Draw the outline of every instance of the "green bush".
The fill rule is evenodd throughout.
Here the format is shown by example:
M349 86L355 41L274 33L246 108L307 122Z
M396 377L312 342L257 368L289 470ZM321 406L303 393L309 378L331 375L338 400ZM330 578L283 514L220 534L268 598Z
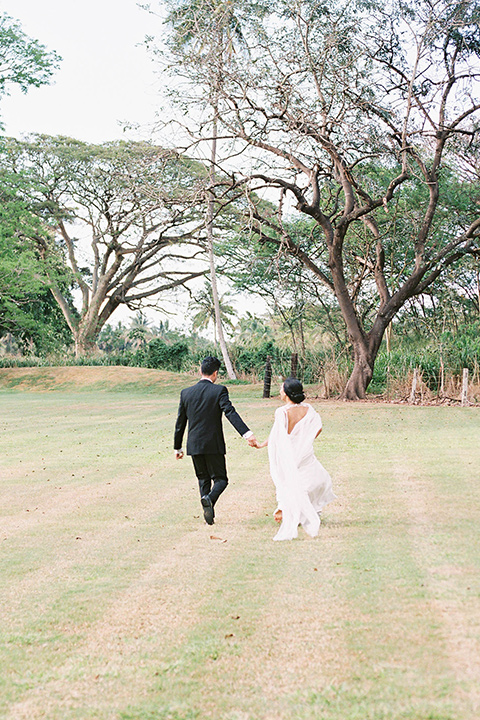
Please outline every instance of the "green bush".
M442 335L442 342L444 346L445 363L451 372L460 376L463 368L468 368L471 373L475 372L478 368L480 364L480 321L468 325L460 326L455 334L449 332Z
M436 391L439 383L441 367L441 359L438 350L434 348L411 348L407 351L401 347L389 353L382 351L378 354L375 365L372 380L368 388L369 393L384 393L388 388L388 383L404 380L413 369L417 368L421 371L423 380L430 390Z
M254 374L263 377L267 356L270 357L273 377L286 377L290 375L292 353L291 349L280 349L272 340L256 347L249 347L234 345L230 348L232 361L237 372L243 374ZM321 376L326 357L324 353L308 351L304 357L299 356L298 360L297 373L299 379L308 384L317 382Z
M135 353L136 364L150 368L178 371L182 369L183 362L190 353L188 344L183 341L177 341L170 344L159 338L155 338L148 343L145 348L141 348Z

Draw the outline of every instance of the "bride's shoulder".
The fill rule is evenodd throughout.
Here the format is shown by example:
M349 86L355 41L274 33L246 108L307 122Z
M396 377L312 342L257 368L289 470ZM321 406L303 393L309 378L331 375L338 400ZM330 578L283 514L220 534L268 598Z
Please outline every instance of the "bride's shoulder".
M317 416L320 417L319 413L311 404L307 403L303 403L307 408L308 413L313 416Z

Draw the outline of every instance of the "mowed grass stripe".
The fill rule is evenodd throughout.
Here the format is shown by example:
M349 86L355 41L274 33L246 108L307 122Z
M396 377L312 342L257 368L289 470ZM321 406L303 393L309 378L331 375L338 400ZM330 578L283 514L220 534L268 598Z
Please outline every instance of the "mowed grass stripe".
M412 408L408 415L409 433L403 423L400 432L376 459L374 471L364 470L364 487L370 486L369 493L359 487L356 493L357 498L366 497L370 527L375 530L357 550L352 556L359 569L365 568L364 582L359 572L352 587L357 593L357 607L363 606L368 619L365 629L355 633L360 647L372 649L365 667L379 669L377 676L372 675L373 690L369 694L367 706L374 700L380 717L445 718L470 717L475 707L472 703L459 702L455 696L458 678L449 656L443 621L436 608L436 588L429 583L430 563L435 561L435 546L429 546L425 539L447 530L436 522L438 486L430 482L429 492L425 493L428 483L420 460L435 447L436 465L447 463L441 438L435 436L436 426L428 420L428 410ZM455 516L457 491L454 483L450 482L448 499L444 495L442 507ZM422 488L425 511L420 522L418 516L418 488ZM403 697L396 706L391 694L396 688L403 689ZM447 554L452 554L452 547L443 542L439 547ZM470 496L471 506L475 507L476 488ZM471 546L478 564L478 544ZM462 556L456 549L453 553L461 563ZM425 432L425 424L430 424L430 432ZM380 593L376 593L377 584L381 582ZM427 465L428 471L432 474L433 465ZM361 452L357 451L357 458L361 463ZM395 669L400 678L395 680ZM478 611L478 594L475 603ZM475 511L478 518L478 502Z
M175 521L160 498L156 478L151 478L149 488L137 474L119 480L119 476L134 470L142 451L141 445L136 457L125 451L121 432L117 433L117 443L112 443L112 432L98 438L98 424L90 424L89 445L109 448L109 457L115 457L115 475L111 474L103 461L107 453L94 452L95 462L91 472L98 472L90 482L94 490L75 477L66 477L58 460L62 452L74 463L76 451L72 452L72 434L65 431L65 418L72 404L70 396L47 396L43 415L38 413L40 398L28 397L31 402L23 403L20 413L13 413L13 427L1 440L14 436L16 459L44 451L35 438L44 428L58 424L62 431L53 434L53 452L50 456L52 483L39 471L24 492L30 503L12 508L11 492L4 495L2 506L11 524L20 526L20 533L12 533L5 520L2 525L4 596L4 611L11 619L11 635L7 638L6 651L12 650L22 658L22 677L29 678L30 666L43 675L47 666L42 649L37 659L35 651L46 631L48 640L76 638L76 630L69 627L72 623L81 627L103 612L111 593L120 588L146 563L144 545L155 542L155 529L163 527L169 543L175 536ZM75 407L75 418L70 424L74 430L89 423L93 398L82 398L81 408ZM142 425L138 410L141 400L135 403L136 411L127 417L126 430ZM110 419L109 427L118 426L118 401L111 397L112 405L106 414ZM65 492L71 498L59 512L57 498L65 499ZM26 619L24 643L17 625ZM21 464L14 492L23 485ZM30 422L20 423L23 407ZM151 467L159 474L160 463L156 458ZM178 525L183 533L183 514L178 513ZM18 403L26 396L16 396L15 408L18 412ZM18 670L14 670L13 681L18 679ZM143 528L138 526L139 516L143 519ZM150 522L144 509L150 508ZM27 655L30 665L23 665ZM172 495L182 493L179 487ZM31 684L35 684L34 670ZM107 489L107 478L112 481ZM2 666L10 667L7 660ZM67 650L73 643L67 642Z
M91 445L110 441L120 477L99 509L86 500L89 489L100 491L95 479L70 480L83 498L78 516L85 541L71 539L69 523L76 512L60 512L56 524L25 526L6 541L39 553L29 557L15 555L8 598L22 597L10 614L7 600L1 618L11 625L10 643L1 665L10 669L3 681L5 718L92 718L104 720L215 718L231 720L301 720L403 719L468 720L476 701L453 659L438 598L446 589L432 584L430 574L437 579L444 559L437 554L436 537L452 532L451 554L463 568L478 566L478 556L462 519L466 505L444 479L440 483L419 460L429 453L436 432L464 433L477 428L475 415L458 411L459 424L452 429L450 409L444 409L430 421L432 409L357 405L320 405L325 428L316 453L334 477L338 500L327 509L319 538L274 544L274 496L265 453L251 451L227 428L231 484L219 504L215 527L203 526L190 461L173 462L170 442L177 401L133 394L127 397L105 393L101 403L107 422L92 424ZM99 397L85 393L79 402L70 395L49 401L42 421L68 416L69 401L79 422L71 424L67 440L80 425L88 438L90 400L97 407ZM264 403L231 390L232 398L260 438L269 430L276 401ZM441 464L456 470L467 494L466 466L460 467L442 439L437 455ZM424 502L426 524L408 511L420 494L405 481L403 467L419 486ZM456 603L457 620L467 627L473 610L479 610L478 594L472 593L468 605ZM10 470L22 456L21 443L8 451ZM478 520L477 496L470 496L468 523ZM448 501L450 526L438 517L438 502ZM34 414L28 395L18 395L29 418ZM20 437L32 459L32 431ZM19 407L11 412L12 427L21 428ZM47 573L57 562L56 583ZM61 540L52 553L52 533ZM152 456L152 478L145 458ZM122 448L121 434L132 435ZM35 581L46 573L35 594ZM17 643L23 654L14 655Z
M95 606L95 592L85 575L81 575L76 579L78 588L75 585L73 571L69 567L70 562L74 564L74 571L79 567L83 569L88 568L88 556L84 547L91 545L94 538L95 547L91 550L95 557L95 549L105 558L115 558L112 554L112 546L123 559L126 567L135 567L135 560L126 553L124 543L117 546L118 534L125 534L123 517L118 516L118 520L122 522L123 528L112 535L112 518L110 517L109 526L105 525L107 518L97 515L92 518L90 514L85 519L79 511L76 518L78 531L83 534L78 539L81 543L68 547L68 543L54 543L54 535L50 532L47 540L47 544L51 557L45 557L45 550L41 550L40 555L51 563L58 550L61 554L63 559L63 566L59 574L60 580L60 591L64 583L68 585L68 596L72 596L77 592L92 596L94 609L98 612L101 606ZM185 491L181 486L169 480L168 476L163 478L162 490L163 500L160 509L154 512L164 513L168 519L169 525L167 532L168 538L159 538L159 549L160 559L165 551L165 544L170 544L175 541L175 537L172 533L178 520L183 526L187 523L188 504L193 502L193 496L188 495L188 502L184 502ZM52 593L52 579L56 574L48 561L45 566L40 566L36 574L39 579L42 575L45 579L45 585L50 593ZM114 583L120 583L127 581L120 568L114 560L107 568L108 576ZM39 597L39 587L34 578L33 586L35 598L43 608L42 616L43 622L47 622L47 611L48 605L43 598ZM139 498L149 498L148 502L151 507L155 507L155 492L151 493L153 488L146 488L139 486ZM115 504L115 494L120 491L121 500L123 504L126 484L124 481L120 487L117 481L111 491L111 502ZM181 468L179 464L173 468L169 466L169 472L174 476L186 473L191 474L191 469L189 465L185 465ZM56 616L62 602L51 602L51 606L57 622L62 620ZM192 587L196 587L195 573L187 573L187 583L193 582ZM67 523L68 531L70 533L69 517L60 518L59 527L63 528L63 523ZM39 704L38 712L43 712L39 710L46 701L45 687L42 691L43 698ZM33 536L29 527L29 539L35 547L38 538ZM24 586L20 593L24 598L26 606L31 604L31 598L24 596ZM71 559L69 554L72 549L76 550L79 546L82 549L75 553ZM144 545L133 555L145 554ZM133 521L138 516L138 505L133 511ZM26 704L28 714L32 712L32 702ZM30 574L32 559L31 557L26 561L29 568L28 574ZM76 614L70 602L69 609L70 616ZM99 589L105 593L112 589L104 586ZM90 537L90 544L88 540L88 535L96 532L95 537ZM97 566L95 570L97 577L101 572ZM198 514L194 525L198 528ZM88 622L93 622L93 617L87 617ZM83 606L80 602L79 612L81 613ZM171 596L178 597L178 590ZM152 545L151 528L150 530L150 542ZM21 708L17 707L15 713L19 712ZM169 446L169 458L171 458L171 451ZM17 568L19 563L15 561L14 564ZM131 688L127 687L127 691L131 693ZM161 558L159 566L163 566ZM198 499L194 506L197 508ZM198 561L194 566L198 568ZM175 558L179 557L176 551ZM172 428L168 428L170 434ZM137 578L133 582L137 584ZM46 668L42 660L41 664ZM211 543L209 537L207 542ZM11 592L15 593L13 587ZM84 513L85 508L81 508ZM93 608L89 608L91 613Z
M229 571L229 555L236 545L211 540L203 527L180 539L167 558L162 554L156 567L161 576L165 573L165 567L169 564L168 581L165 588L158 584L158 574L152 566L142 578L137 578L130 588L111 605L106 617L88 629L86 641L82 642L71 659L60 671L60 675L11 710L16 716L35 717L35 708L41 704L42 708L49 707L49 717L55 717L58 689L70 688L57 717L74 709L84 717L113 717L115 711L133 695L142 695L160 682L154 679L166 673L173 676L179 668L183 678L188 659L196 665L196 655L209 659L218 653L218 637L198 630L205 622L213 624L218 632L222 604L220 600L225 586L225 570L231 582L234 573ZM80 697L77 684L82 688L81 680L85 678L85 664L94 676L93 688L99 688L98 695L90 688L88 694ZM121 667L123 681L112 696L108 693L111 675ZM184 646L184 656L178 656L179 641L192 622L196 626ZM223 621L239 627L238 619L230 614ZM136 632L140 643L133 642L131 632ZM134 626L125 630L126 617ZM194 677L187 674L190 684L195 685ZM68 696L74 707L68 706ZM141 632L147 626L147 633Z
M415 555L425 567L428 594L443 642L451 675L454 679L450 692L460 717L474 716L480 714L480 616L478 610L480 591L480 558L478 538L478 513L480 505L480 491L479 472L480 450L478 441L479 415L456 410L451 413L448 426L430 437L422 452L417 454L404 474L403 483L408 490L410 500L408 511ZM469 415L470 422L464 422Z
M355 469L348 480L349 488L345 500L355 506L350 531L343 535L343 563L347 568L346 580L349 585L346 593L351 605L345 607L344 626L351 643L350 655L358 658L356 673L339 687L313 696L313 717L370 717L371 707L376 708L373 717L392 718L456 717L449 694L455 688L455 677L450 668L437 615L425 590L426 568L416 557L415 544L409 535L408 505L415 501L393 476L398 460L389 449L403 444L400 466L407 460L410 448L418 447L418 427L413 418L413 425L408 431L404 422L401 426L402 438L397 437L388 445L381 441L385 425L382 418L382 425L362 423L361 443L356 438ZM382 416L384 409L372 409L371 416ZM359 407L359 416L365 420L369 412ZM372 448L381 448L383 453L372 453Z
M357 660L353 675L340 688L336 688L330 699L334 710L324 713L325 718L347 716L356 708L357 715L392 719L449 718L452 710L448 690L454 687L454 677L450 674L436 616L431 606L426 585L425 567L417 561L408 528L407 500L402 491L397 497L395 481L389 472L377 467L376 473L357 474L356 495L365 499L358 509L360 521L354 536L344 549L344 561L348 569L346 594L349 600L344 619L349 638L350 652ZM323 699L318 697L318 710L323 709Z

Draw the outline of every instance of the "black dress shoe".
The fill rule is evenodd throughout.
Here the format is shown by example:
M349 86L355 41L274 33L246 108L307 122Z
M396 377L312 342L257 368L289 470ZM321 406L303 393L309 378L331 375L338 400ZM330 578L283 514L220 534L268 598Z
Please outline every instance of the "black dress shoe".
M212 525L214 522L214 511L212 502L209 496L207 494L201 498L201 503L203 507L204 517L207 524Z

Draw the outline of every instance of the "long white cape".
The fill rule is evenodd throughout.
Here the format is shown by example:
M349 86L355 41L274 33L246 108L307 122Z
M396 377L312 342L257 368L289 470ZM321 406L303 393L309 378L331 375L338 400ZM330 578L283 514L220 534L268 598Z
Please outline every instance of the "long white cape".
M298 537L298 526L301 524L307 533L313 537L318 534L320 523L319 512L336 497L333 492L331 477L314 455L313 442L322 425L321 418L311 405L302 403L307 409L307 413L294 427L289 435L288 430L288 411L285 405L275 411L275 419L268 441L268 449L271 475L276 488L278 508L282 511L282 523L273 540L286 540Z

